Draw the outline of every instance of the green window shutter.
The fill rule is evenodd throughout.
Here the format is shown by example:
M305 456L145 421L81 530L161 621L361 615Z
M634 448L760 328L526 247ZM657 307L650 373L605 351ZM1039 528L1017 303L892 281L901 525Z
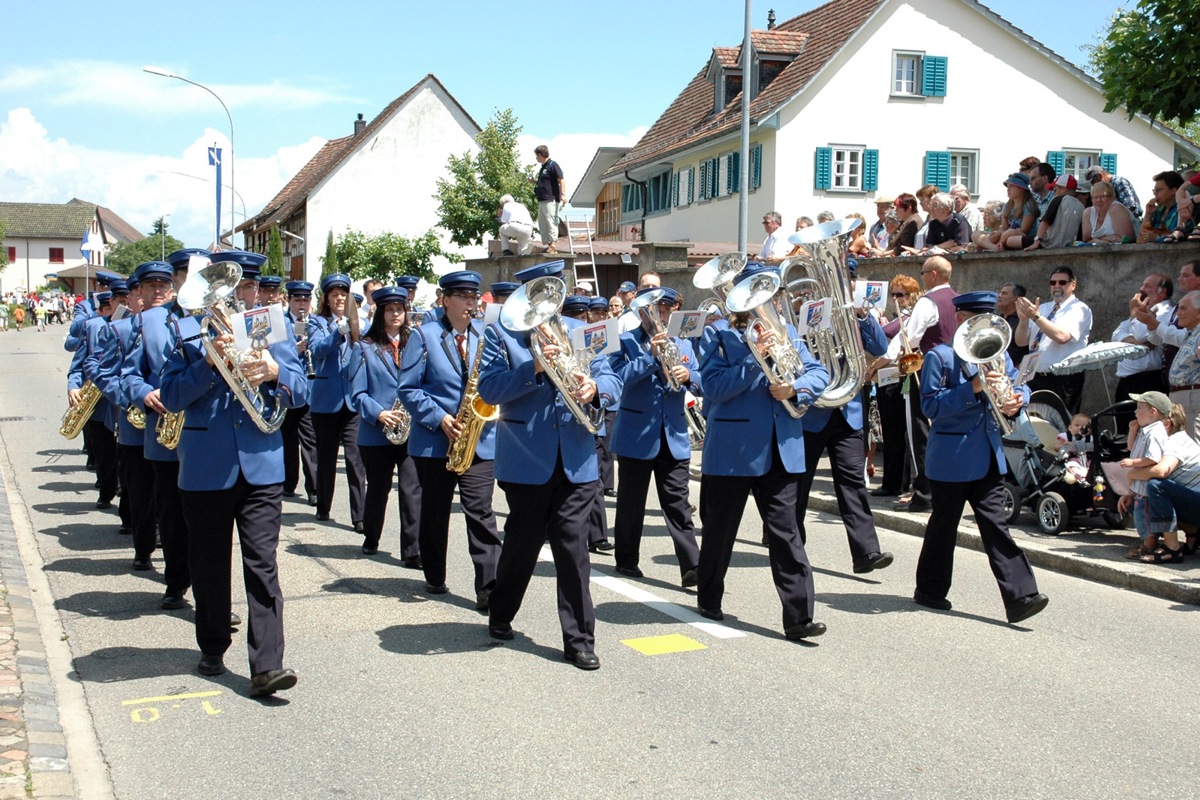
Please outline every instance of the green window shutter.
M688 172L687 195L687 201L689 205L694 201L695 173L695 169L689 167Z
M877 191L878 185L878 165L879 151L876 149L865 149L863 155L863 170L862 189L866 192L870 192Z
M949 192L950 168L950 153L946 151L926 151L924 183L936 185L944 192Z
M751 182L750 188L753 190L761 187L762 179L762 144L755 144L751 150L751 160L752 170L750 178Z
M925 56L922 60L922 95L929 97L946 97L947 77L947 57Z
M733 152L726 155L727 162L726 177L726 193L729 194L737 193L740 189L740 152Z
M709 198L715 198L720 196L720 181L719 158L715 157L708 160L709 190Z
M815 177L814 188L821 190L827 190L831 188L832 158L832 148L828 147L817 147L815 154Z
M680 174L681 173L675 172L672 177L671 190L671 205L676 208L679 204Z
M1100 166L1111 175L1117 175L1117 154L1111 153L1102 153L1100 156Z
M701 161L699 165L699 177L700 189L699 200L705 200L709 198L708 173L708 161Z
M1065 170L1065 151L1047 151L1046 162L1054 168L1056 175L1061 175Z
M621 187L621 196L622 194L621 205L622 213L628 213L630 210L630 197L632 186L627 184Z

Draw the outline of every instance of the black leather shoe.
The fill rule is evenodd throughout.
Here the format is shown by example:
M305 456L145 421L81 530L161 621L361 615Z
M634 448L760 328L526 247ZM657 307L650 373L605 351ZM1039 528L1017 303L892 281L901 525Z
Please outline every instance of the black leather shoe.
M712 620L720 621L724 619L724 615L720 609L707 609L701 606L697 606L699 612L702 617Z
M330 521L330 513L325 513L317 512L316 517L316 521Z
M231 628L237 628L242 624L242 620L239 615L234 612L230 612L230 624Z
M427 582L425 587L427 592L434 595L439 595L448 593L448 587L446 583L432 584Z
M797 641L817 637L822 635L827 631L827 626L822 623L810 621L810 622L798 625L790 626L784 630L786 638L791 641Z
M128 525L120 525L118 532L121 535L132 535L133 531L132 527Z
M298 676L292 669L279 669L260 673L252 677L249 693L251 697L271 695L278 691L290 689L295 686L298 681Z
M615 569L620 574L628 577L639 578L645 577L643 573L638 567L626 567L617 565Z
M899 492L894 491L883 487L879 487L870 491L869 494L876 497L894 497L899 496Z
M296 490L284 490L282 494L283 498L293 498L297 496Z
M683 573L681 581L681 587L688 588L697 586L698 582L697 572L694 568Z
M925 513L931 511L931 505L929 501L918 499L914 499L908 502L900 502L893 505L893 511Z
M608 489L604 491L604 495L608 497L616 497L618 492L614 489Z
M1029 618L1040 612L1048 605L1049 599L1044 593L1034 593L1005 605L1008 622L1014 624Z
M132 564L132 569L136 571L146 571L152 569L152 565L149 558L135 558Z
M183 597L182 593L167 592L163 597L160 604L161 608L165 610L176 610L185 608L187 604Z
M366 543L362 547L362 552L364 555L371 556L378 554L378 546L374 544Z
M201 675L210 676L215 676L223 674L226 670L221 655L203 655L199 662L197 669Z
M361 521L353 523L354 530L358 533L363 534L365 533L365 524Z
M893 555L889 552L871 554L862 560L858 561L853 564L853 572L856 574L863 574L885 568L893 563Z
M108 500L98 500L96 503L95 508L99 510L104 510L111 509L113 506L112 502Z
M307 498L307 504L311 507L317 506L318 502L317 496L314 494L309 494Z
M597 670L600 666L600 661L594 652L584 651L564 650L564 659L572 663L578 668L584 670Z
M952 603L947 599L934 597L919 590L914 591L913 599L918 605L937 610L948 611L952 609Z
M488 630L490 636L495 639L507 641L514 639L515 634L510 624L502 623L489 623Z
M475 607L477 611L484 612L488 611L490 607L490 591L484 590L477 593Z
M402 563L402 566L408 569L423 569L422 559L418 556L416 557L405 558Z
M588 550L593 553L609 553L615 550L615 546L608 540L604 540L594 544L589 544Z

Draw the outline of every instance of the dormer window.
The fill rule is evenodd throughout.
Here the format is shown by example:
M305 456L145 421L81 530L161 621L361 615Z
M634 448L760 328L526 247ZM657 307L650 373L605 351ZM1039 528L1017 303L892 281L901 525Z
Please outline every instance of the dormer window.
M714 113L720 113L742 91L743 77L740 70L721 69L718 79L714 83L715 92L714 101Z
M759 71L758 69L759 80L756 94L762 91L787 67L790 62L785 60L762 60L759 64Z

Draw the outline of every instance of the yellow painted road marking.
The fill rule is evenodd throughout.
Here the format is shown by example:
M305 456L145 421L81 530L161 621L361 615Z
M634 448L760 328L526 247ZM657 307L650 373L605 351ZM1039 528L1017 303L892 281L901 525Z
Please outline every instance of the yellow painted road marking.
M130 700L122 701L122 706L137 705L141 705L149 703L200 698L219 696L222 692L218 690L163 696L148 697Z
M622 640L622 643L643 654L650 656L707 649L705 645L681 634L669 634L657 636Z

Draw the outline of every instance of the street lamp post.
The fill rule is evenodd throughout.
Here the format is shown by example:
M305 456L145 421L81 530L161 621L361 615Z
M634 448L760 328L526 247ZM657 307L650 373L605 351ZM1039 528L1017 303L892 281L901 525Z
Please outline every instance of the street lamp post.
M204 85L175 74L161 68L150 66L145 66L142 71L156 75L179 80L205 90L215 98L226 112L230 128L230 190L235 194L234 124L228 108L222 99L210 88ZM232 201L230 205L231 227L231 243L235 234L236 226L235 205ZM216 246L220 246L219 240Z

